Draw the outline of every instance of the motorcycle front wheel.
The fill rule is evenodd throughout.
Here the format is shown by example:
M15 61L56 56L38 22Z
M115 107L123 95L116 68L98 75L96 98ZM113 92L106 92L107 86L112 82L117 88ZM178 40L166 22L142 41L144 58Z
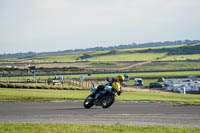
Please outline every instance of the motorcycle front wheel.
M84 108L88 109L92 107L94 104L94 100L91 96L90 94L84 101L83 104Z
M107 95L104 99L102 103L102 108L106 109L107 108L111 106L115 101L115 95Z

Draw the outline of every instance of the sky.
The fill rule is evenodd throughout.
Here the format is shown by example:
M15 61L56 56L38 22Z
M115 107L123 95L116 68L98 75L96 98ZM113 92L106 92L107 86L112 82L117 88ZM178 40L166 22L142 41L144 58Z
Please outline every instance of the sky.
M61 51L71 49L82 49L100 46L106 47L110 46L123 45L134 43L140 43L164 41L170 41L190 39L191 40L199 40L200 34L200 0L0 0L0 54L8 53L29 52L40 52Z

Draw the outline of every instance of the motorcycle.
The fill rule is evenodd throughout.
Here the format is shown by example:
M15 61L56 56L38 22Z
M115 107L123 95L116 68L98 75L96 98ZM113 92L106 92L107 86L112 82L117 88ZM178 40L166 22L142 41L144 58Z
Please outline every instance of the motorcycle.
M84 108L88 109L92 107L93 105L100 106L105 109L111 106L115 101L115 95L116 91L110 86L106 85L108 86L105 86L105 88L99 91L94 95L95 92L97 88L96 89L93 85L92 89L91 87L90 90L92 93L84 100L83 104Z

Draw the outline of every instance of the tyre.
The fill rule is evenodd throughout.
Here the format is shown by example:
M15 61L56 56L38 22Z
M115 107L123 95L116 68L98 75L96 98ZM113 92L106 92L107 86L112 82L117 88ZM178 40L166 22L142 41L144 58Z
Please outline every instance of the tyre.
M102 108L106 109L107 108L111 106L115 101L115 95L109 95L105 96L105 98L102 103Z
M90 94L84 101L83 104L84 108L88 109L92 107L94 104L94 100L91 96Z

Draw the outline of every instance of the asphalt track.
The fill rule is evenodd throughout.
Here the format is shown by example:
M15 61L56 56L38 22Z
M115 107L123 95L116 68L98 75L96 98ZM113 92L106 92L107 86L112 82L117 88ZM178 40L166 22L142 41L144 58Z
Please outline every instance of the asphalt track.
M0 103L0 122L20 122L43 123L63 123L86 124L115 124L119 122L121 124L132 125L147 126L152 125L171 126L175 126L200 127L200 106L173 106L169 104L159 103L131 103L117 102L108 109L103 109L100 107L93 107L90 109L84 109L81 102L58 102L56 103Z

